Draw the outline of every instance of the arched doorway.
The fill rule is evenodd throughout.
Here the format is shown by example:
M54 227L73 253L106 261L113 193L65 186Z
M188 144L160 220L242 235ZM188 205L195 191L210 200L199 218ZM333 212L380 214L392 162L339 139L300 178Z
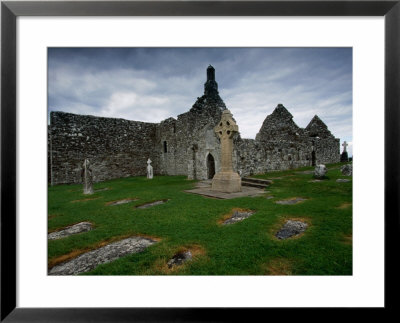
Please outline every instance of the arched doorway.
M316 155L315 151L312 151L312 166L316 166Z
M214 157L210 154L208 154L207 159L207 177L208 179L212 179L214 177L215 173L215 162Z

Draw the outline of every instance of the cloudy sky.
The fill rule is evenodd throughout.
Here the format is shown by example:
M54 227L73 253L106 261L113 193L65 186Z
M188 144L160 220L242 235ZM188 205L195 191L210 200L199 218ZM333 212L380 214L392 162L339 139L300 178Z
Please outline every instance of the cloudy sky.
M203 95L206 78L206 69L209 64L214 65L220 95L238 123L242 138L254 138L260 128L265 117L271 113L278 103L282 103L292 114L297 125L304 128L316 113L321 118L336 137L349 143L348 152L352 156L352 48L48 48L48 111L58 111L150 122L159 122L169 117L174 117L189 110L199 96Z

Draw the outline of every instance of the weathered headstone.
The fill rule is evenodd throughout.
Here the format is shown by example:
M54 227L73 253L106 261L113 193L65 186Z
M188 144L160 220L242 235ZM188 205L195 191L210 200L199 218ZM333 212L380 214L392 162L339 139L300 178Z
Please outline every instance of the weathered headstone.
M346 176L352 176L352 164L347 164L341 167L341 173Z
M325 165L321 164L319 165L317 165L314 170L314 177L318 179L320 179L325 178L327 171L327 169Z
M88 159L85 159L85 160L83 164L82 174L81 172L83 183L83 194L92 194L94 193L93 188L93 182L92 171L90 167L90 164Z
M241 179L238 173L233 171L232 162L233 142L233 138L234 134L238 132L238 127L232 117L232 115L229 110L224 110L222 114L221 122L213 129L220 139L221 143L221 171L214 175L212 182L212 190L229 193L241 191Z
M149 158L147 161L147 177L148 179L152 179L153 177L153 167L151 166L151 162L152 162Z

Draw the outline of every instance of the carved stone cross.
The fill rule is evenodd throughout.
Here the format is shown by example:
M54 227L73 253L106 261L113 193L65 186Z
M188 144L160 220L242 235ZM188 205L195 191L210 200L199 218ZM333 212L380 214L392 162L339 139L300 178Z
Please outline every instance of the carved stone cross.
M348 145L346 141L344 141L342 145L343 147L343 152L346 152L347 151L346 148Z
M221 163L221 172L233 172L232 164L233 138L234 134L238 132L238 127L232 117L232 115L229 110L224 110L222 116L220 123L214 128L215 133L217 134L221 141L221 150L222 154Z
M233 171L232 162L233 142L233 138L234 134L238 132L238 127L236 123L233 119L232 115L229 110L224 110L222 114L221 120L218 124L214 129L215 133L217 134L220 139L221 143L221 171L214 176L212 183L212 189L215 190L225 192L237 192L241 190L241 180L239 175Z

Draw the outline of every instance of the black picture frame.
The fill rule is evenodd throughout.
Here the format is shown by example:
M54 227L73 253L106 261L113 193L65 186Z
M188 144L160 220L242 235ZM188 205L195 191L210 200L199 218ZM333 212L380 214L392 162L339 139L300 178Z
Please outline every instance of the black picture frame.
M227 321L237 321L244 315L250 319L246 321L258 320L257 315L265 316L264 309L190 308L123 308L56 308L17 308L16 273L16 145L16 23L17 16L385 16L385 157L385 200L385 313L396 308L396 291L399 284L398 268L394 262L398 257L399 215L399 179L400 151L399 147L400 69L400 0L360 1L273 1L263 0L259 1L88 1L59 2L55 1L2 1L1 6L1 287L1 321L10 322L131 322L145 322ZM369 311L371 318L376 314L382 320L382 309L376 309L373 313ZM271 311L287 311L287 309L271 309Z

